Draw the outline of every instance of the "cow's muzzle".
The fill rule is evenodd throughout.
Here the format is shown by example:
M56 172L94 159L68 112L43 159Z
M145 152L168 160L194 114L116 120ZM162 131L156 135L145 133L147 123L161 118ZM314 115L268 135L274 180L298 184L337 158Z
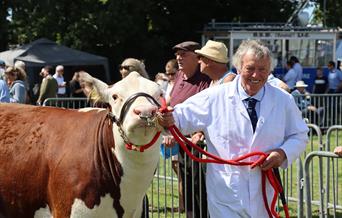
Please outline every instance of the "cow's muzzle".
M118 119L113 113L108 114L114 122L119 126L121 126L122 125L126 115L133 102L139 97L145 97L152 104L151 107L155 107L155 109L148 111L149 110L139 109L139 108L133 111L142 119L144 119L149 122L153 121L154 122L153 120L156 115L157 109L161 107L160 106L159 102L156 100L150 95L146 93L139 92L130 96L124 103L121 109L120 114Z
M146 93L139 92L134 94L127 99L124 103L121 109L119 118L117 118L112 112L108 113L111 118L116 124L118 127L119 132L125 143L126 148L130 150L136 150L142 152L146 149L153 145L159 137L161 132L159 131L153 138L150 143L143 145L133 145L130 141L122 128L123 122L128 111L134 101L139 97L145 97L153 105L134 108L133 112L139 116L142 120L146 121L146 125L149 127L155 127L157 122L157 112L160 105L157 100L156 100L150 95Z

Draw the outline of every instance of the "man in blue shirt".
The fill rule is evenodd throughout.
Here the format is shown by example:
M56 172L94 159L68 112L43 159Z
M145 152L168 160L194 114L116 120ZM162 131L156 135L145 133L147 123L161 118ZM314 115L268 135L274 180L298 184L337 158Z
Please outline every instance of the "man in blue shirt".
M5 81L1 79L0 80L0 102L5 102L9 103L10 101L9 89Z
M328 65L329 73L328 78L329 84L329 88L328 93L338 93L342 92L342 72L334 67L336 66L334 61L329 61Z

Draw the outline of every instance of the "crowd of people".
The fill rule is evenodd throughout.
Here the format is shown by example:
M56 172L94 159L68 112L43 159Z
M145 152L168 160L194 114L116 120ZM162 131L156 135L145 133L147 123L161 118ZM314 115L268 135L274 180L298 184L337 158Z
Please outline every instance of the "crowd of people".
M41 84L37 87L35 87L30 91L25 68L25 63L22 61L16 61L14 66L7 66L4 61L0 60L0 82L1 86L0 91L0 102L14 103L31 104L42 105L44 101L48 98L77 97L84 97L88 96L90 91L88 88L87 84L82 84L79 80L79 70L74 73L72 80L68 82L64 80L64 66L59 65L54 68L49 65L44 66L39 73L42 78Z
M338 67L334 61L329 61L327 64L328 72L327 76L324 74L322 66L318 66L316 69L316 76L314 80L313 89L313 94L323 94L328 93L332 94L337 93L342 93L342 72L339 65ZM287 71L282 80L287 84L291 91L293 91L296 89L295 84L299 81L303 81L303 69L297 57L291 56L287 62L286 67Z
M262 201L254 201L250 199L262 199L260 178L261 172L272 168L287 167L299 156L306 146L308 129L302 118L303 113L315 113L321 117L320 109L311 104L306 97L294 102L292 96L308 94L305 89L307 85L303 80L303 69L297 57L292 56L287 63L288 70L282 81L272 74L272 56L267 46L256 40L243 41L237 50L232 60L228 59L228 50L225 43L210 40L202 47L195 41L185 41L174 46L175 58L165 62L165 72L156 74L155 81L160 85L167 103L173 110L161 115L159 122L165 127L175 124L195 144L224 159L231 159L253 151L267 152L269 155L259 168L253 168L211 164L203 165L193 161L180 148L179 153L172 155L172 167L178 177L180 202L178 211L185 212L187 217L207 217L207 213L212 217L267 217L267 212ZM93 91L90 85L79 80L79 71L75 72L72 80L68 82L64 80L64 66L59 65L54 68L50 66L42 67L40 74L43 78L38 92L37 105L42 105L45 99L60 97L91 97ZM14 66L5 66L4 62L0 60L0 102L27 103L30 96L26 81L25 62L17 61ZM342 72L335 67L335 62L328 62L329 75L325 76L321 67L318 67L313 89L313 93L342 93ZM127 58L120 64L119 71L123 79L131 72L136 71L144 77L150 79L143 61L135 58ZM163 147L175 147L177 143L171 133L165 132L163 136ZM230 60L238 73L233 72L227 65ZM201 157L200 152L194 151L194 156ZM267 195L272 195L271 189L267 189ZM339 147L336 154L342 154ZM70 95L66 94L70 89Z

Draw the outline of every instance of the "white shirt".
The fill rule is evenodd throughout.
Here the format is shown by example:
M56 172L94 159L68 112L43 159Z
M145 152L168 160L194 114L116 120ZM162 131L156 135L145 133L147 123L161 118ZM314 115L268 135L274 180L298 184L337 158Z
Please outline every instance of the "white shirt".
M62 85L64 82L64 77L62 76L57 76L59 75L55 73L53 76L56 80L58 84L58 86ZM66 92L66 88L64 87L58 87L58 94L65 94Z
M295 86L297 79L298 76L296 72L292 67L291 69L289 69L287 73L285 75L283 79L290 89L293 89Z
M267 83L264 86L264 94L260 102L260 109L257 126L254 134L249 116L238 91L238 85L240 81L239 75L232 82L207 89L191 97L184 102L175 106L173 113L176 125L184 135L197 131L203 131L205 135L209 152L225 159L233 159L254 151L260 151L265 152L277 148L283 149L287 157L281 167L286 167L294 161L306 147L308 129L291 95ZM261 170L257 167L251 170L249 166L238 166L215 164L208 164L206 177L209 213L211 217L219 218L228 217L268 217L262 197ZM272 199L273 192L271 188L267 187L268 199Z
M296 81L302 80L303 78L303 69L301 65L302 64L296 63L293 65L294 72L295 71L297 76Z

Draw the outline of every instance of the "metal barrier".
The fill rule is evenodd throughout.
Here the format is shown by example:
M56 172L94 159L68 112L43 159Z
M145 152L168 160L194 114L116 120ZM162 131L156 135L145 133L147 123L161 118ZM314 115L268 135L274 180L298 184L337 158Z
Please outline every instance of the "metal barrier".
M335 125L342 125L342 94L309 94L305 95L298 95L294 96L296 104L302 112L303 117L308 118L310 123L316 124L316 125L325 130L329 128L330 126Z
M44 100L43 105L44 106L60 107L72 109L84 108L85 107L90 107L92 106L89 102L87 98L48 98Z
M309 170L310 165L313 158L317 156L320 160L324 157L332 158L341 158L337 155L332 153L333 152L321 151L314 151L310 153L309 153L305 160L304 165L304 174L306 193L306 216L307 218L311 218L312 216L312 195L311 182ZM329 213L329 207L333 207L334 217L336 217L336 208L338 207L337 202L336 191L333 192L333 202L332 204L328 203L324 204L324 194L329 192L329 191L325 189L330 186L328 185L324 190L323 185L323 178L321 177L320 176L319 181L320 186L319 189L320 196L319 207L319 217L327 217ZM335 184L335 180L333 177L333 187L335 187L336 183ZM327 194L326 200L329 201L329 198ZM326 180L329 181L329 177L327 177ZM341 206L340 209L342 209ZM334 173L334 168L333 171Z

